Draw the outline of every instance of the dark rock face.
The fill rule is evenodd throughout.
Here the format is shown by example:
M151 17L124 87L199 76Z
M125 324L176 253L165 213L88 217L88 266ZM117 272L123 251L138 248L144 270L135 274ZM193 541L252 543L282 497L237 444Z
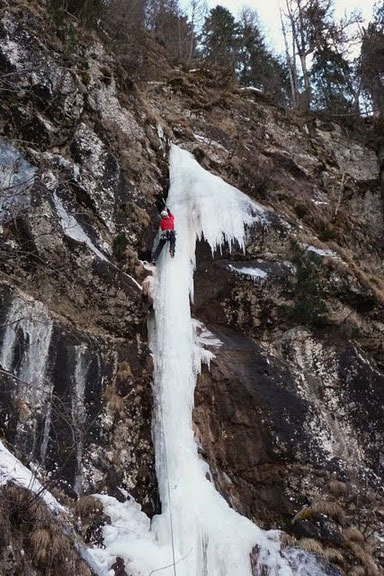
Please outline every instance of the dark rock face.
M292 327L286 308L290 305L290 285L295 272L282 258L264 259L262 253L257 260L242 259L236 252L230 261L228 253L210 263L206 245L199 247L198 269L195 280L195 312L222 342L222 346L216 350L209 371L204 369L198 382L194 418L202 454L210 463L213 480L232 506L264 526L282 527L300 540L319 540L324 547L343 549L346 545L341 527L329 517L329 508L323 513L315 513L308 519L292 521L299 509L321 499L345 507L347 524L358 525L365 521L379 533L382 525L379 514L369 520L369 509L359 500L367 490L373 507L384 473L380 449L383 439L384 372L361 344L349 340L348 335L337 329L332 332L321 326L317 328ZM334 477L347 484L348 497L335 498L329 489Z
M47 308L37 301L14 297L4 318L1 341L1 362L5 385L1 394L1 429L6 441L15 446L20 459L43 466L50 476L50 483L57 484L71 495L106 489L114 494L119 487L133 491L149 512L153 509L151 492L154 488L150 432L151 407L149 378L145 376L145 363L149 367L146 349L140 355L135 346L123 346L117 342L81 332L50 317ZM124 367L124 373L119 372L119 365ZM133 362L128 363L132 354Z

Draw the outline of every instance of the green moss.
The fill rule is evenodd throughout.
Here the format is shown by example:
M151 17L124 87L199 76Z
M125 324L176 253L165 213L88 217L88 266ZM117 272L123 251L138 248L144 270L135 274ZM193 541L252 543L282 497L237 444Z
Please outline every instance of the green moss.
M321 229L318 236L321 241L323 241L334 240L337 236L335 229L331 226L327 224L325 224Z
M320 261L318 256L310 254L295 241L293 245L292 263L296 266L296 282L291 292L291 294L294 304L288 313L289 319L294 322L300 324L314 326L318 326L323 324L325 319L327 310L324 298L324 286L321 278Z
M127 248L129 241L128 243L128 239L125 234L126 233L120 232L122 233L117 234L113 240L113 244L112 249L113 249L113 253L117 260L122 260L124 257L126 248Z
M294 205L294 210L297 216L301 219L305 217L308 214L309 210L308 205L303 202L299 202Z

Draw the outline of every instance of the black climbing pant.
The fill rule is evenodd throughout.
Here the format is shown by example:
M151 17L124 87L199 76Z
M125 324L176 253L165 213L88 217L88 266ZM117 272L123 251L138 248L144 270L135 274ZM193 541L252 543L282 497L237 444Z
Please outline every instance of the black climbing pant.
M169 249L172 256L173 254L174 256L176 240L176 235L175 230L167 230L163 232L162 231L159 243L153 255L153 261L157 260L166 242L169 241L170 245Z

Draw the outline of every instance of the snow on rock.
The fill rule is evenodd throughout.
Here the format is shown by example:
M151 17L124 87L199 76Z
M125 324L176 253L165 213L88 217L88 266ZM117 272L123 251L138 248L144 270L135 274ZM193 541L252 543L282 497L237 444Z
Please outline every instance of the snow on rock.
M118 555L125 560L125 568L128 573L137 576L146 576L158 570L162 573L169 574L161 569L169 565L172 555L170 547L159 545L151 528L149 519L141 510L140 506L132 498L122 503L112 497L98 494L95 496L103 503L104 511L111 519L111 523L103 527L103 542L105 549L95 548L91 550L92 557L103 567L106 574Z
M324 566L320 564L315 554L309 553L300 548L292 547L288 547L284 549L283 554L289 561L294 571L295 576L341 576L341 572L336 568L327 567L326 573L324 570Z
M64 512L65 508L54 498L52 494L45 489L37 479L35 475L18 460L0 441L0 486L12 481L18 485L28 489L37 494L39 494L50 509L55 512Z
M340 169L340 173L344 174L351 177L358 182L365 181L371 182L377 179L379 175L379 167L376 154L374 150L356 141L354 142L349 139L346 142L342 127L335 123L332 124L332 130L328 129L329 124L327 122L327 129L323 129L324 123L320 118L315 121L316 131L319 140L329 153L331 157L335 159Z
M144 132L132 113L125 107L121 106L118 97L118 92L115 78L112 71L112 66L110 69L110 75L106 73L107 56L101 43L94 43L88 51L87 56L89 78L88 93L88 102L90 106L96 110L100 116L103 127L115 133L124 135L127 139L133 142L143 141L144 137Z
M74 217L67 211L63 203L56 193L54 193L53 200L62 228L65 234L76 241L86 244L97 257L104 261L108 261L108 259L93 243L84 230Z
M267 276L267 272L259 268L255 267L249 267L245 266L241 267L237 267L229 264L228 268L238 274L245 275L250 277L256 280L260 280L260 281L264 280Z
M323 257L329 257L338 258L338 257L337 253L330 249L324 249L320 248L310 245L304 244L303 246L307 252L311 252Z
M30 89L31 85L43 93L45 98L52 99L60 95L64 115L73 114L74 110L80 115L83 109L84 99L74 79L72 70L62 66L58 59L54 59L43 48L40 40L20 25L17 18L10 12L4 11L1 18L2 26L2 37L0 43L0 52L3 60L14 70L20 74L18 81L19 87Z
M264 94L263 90L260 89L254 86L247 86L239 89L242 91L248 91L255 92L260 94Z
M199 134L194 134L195 139L210 146L212 146L218 148L218 149L226 151L226 148L219 143L213 140Z
M101 217L110 231L114 233L115 227L114 221L115 199L115 192L119 187L121 175L120 171L114 158L110 154L102 140L85 124L81 123L76 132L74 138L74 142L77 152L77 156L82 165L82 169L79 175L79 184L87 193L92 201L95 205L97 212Z

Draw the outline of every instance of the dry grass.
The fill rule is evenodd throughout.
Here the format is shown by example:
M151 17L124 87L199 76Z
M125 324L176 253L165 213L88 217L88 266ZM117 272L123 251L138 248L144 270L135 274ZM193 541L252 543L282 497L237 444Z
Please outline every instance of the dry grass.
M353 527L349 527L349 528L344 529L342 533L344 538L347 542L352 542L363 543L365 539L363 534L357 528Z
M129 246L127 246L124 252L124 255L129 263L132 265L136 264L138 260L138 255L137 251L133 249Z
M124 361L119 364L115 380L115 389L124 397L129 391L132 380L132 371L130 366L128 362Z
M57 526L51 526L51 544L52 556L55 560L57 564L58 563L71 557L73 552L70 540L59 530Z
M74 576L91 576L91 572L80 558L71 541L63 532L61 528L42 499L29 490L11 483L0 488L0 521L2 528L2 541L4 545L13 547L16 555L22 552L23 563L18 565L18 576L30 576L32 564L42 576Z
M77 555L73 550L71 543L67 536L54 524L41 527L37 525L33 528L29 537L30 551L34 565L41 568L52 567L60 567L64 561L72 565L77 561Z
M151 219L147 211L135 205L134 210L135 214L137 223L140 225L145 227L145 228L149 226L151 222Z
M103 509L103 505L99 500L92 496L88 495L89 496L83 496L79 498L75 505L74 510L75 514L82 519L87 519L93 515L102 513Z
M378 279L374 276L363 271L360 266L356 264L353 260L353 256L348 250L344 249L339 246L337 249L345 262L346 262L348 266L362 286L366 289L371 290L378 302L384 305L384 287L382 284L378 284ZM375 283L371 282L371 277L375 277Z
M323 548L321 544L321 543L314 539L310 538L303 538L298 541L298 546L309 552L315 553L318 554L323 554Z
M326 549L325 549L323 554L327 561L341 565L345 564L344 563L344 558L341 552L338 550L334 548L328 548Z
M311 518L315 513L319 513L324 515L332 519L339 524L343 526L345 523L345 514L343 510L340 505L335 502L327 500L317 500L310 506L304 508L296 514L292 521L293 524L298 520L305 520Z
M124 414L124 398L118 394L113 384L109 384L106 388L104 392L104 398L107 402L107 406L114 416L122 417Z
M365 576L380 576L380 572L377 566L372 557L363 547L358 544L354 542L349 542L348 545L355 557L364 568L365 570Z
M295 546L297 543L295 538L289 534L285 532L282 532L280 536L280 542L282 546L282 547L291 546Z
M81 560L76 563L76 569L74 573L77 576L92 576L92 573L90 569L85 562Z
M116 376L117 379L125 381L126 380L130 378L132 378L132 371L130 366L128 362L124 361L119 364Z
M300 520L304 520L308 519L313 515L313 511L312 507L308 506L306 507L305 507L296 514L292 520L293 525L296 521Z
M345 514L343 510L340 505L335 502L328 500L316 500L311 506L313 512L320 513L332 519L340 525L344 526L346 521Z
M366 574L365 569L361 566L357 566L353 568L352 569L349 575L350 576L366 576Z
M48 529L44 527L37 527L32 533L30 537L30 542L32 554L33 561L35 565L39 566L44 565L47 563L49 557L51 540L50 533Z
M331 494L336 497L344 496L347 492L347 488L346 484L342 482L335 479L330 481L329 485L329 489Z

